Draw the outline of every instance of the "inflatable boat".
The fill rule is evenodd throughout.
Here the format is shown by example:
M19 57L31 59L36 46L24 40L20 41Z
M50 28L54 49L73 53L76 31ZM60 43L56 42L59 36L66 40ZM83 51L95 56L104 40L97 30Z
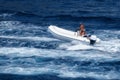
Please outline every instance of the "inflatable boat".
M79 32L76 32L68 30L61 28L58 27L53 25L50 25L48 28L48 30L53 36L63 40L76 40L89 43L91 44L95 43L99 43L100 41L100 39L96 37L96 35L85 36L81 36L77 33Z

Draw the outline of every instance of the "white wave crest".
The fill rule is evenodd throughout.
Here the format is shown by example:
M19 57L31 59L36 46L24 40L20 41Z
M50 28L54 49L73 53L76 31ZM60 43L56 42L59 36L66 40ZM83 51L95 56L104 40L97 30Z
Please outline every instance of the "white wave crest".
M104 72L93 72L83 71L79 72L75 70L75 67L72 67L64 65L49 65L51 64L47 65L43 67L28 67L24 68L20 67L4 66L0 67L0 73L6 73L15 74L28 75L43 74L54 74L52 73L58 74L59 77L76 78L82 77L83 78L87 78L91 77L89 78L102 79L120 79L119 75L120 75L119 73L114 71Z
M84 61L89 60L93 60L97 61L100 60L98 61L103 60L114 60L118 59L118 61L120 57L118 56L117 55L117 54L113 56L112 54L106 54L108 53L104 54L103 52L97 51L92 52L86 51L73 51L59 50L53 50L43 49L29 48L24 47L20 48L12 48L2 47L4 48L0 48L0 55L5 55L11 57L28 57L33 56L48 57L54 58L67 57L74 57L75 59L76 60L81 61L86 60Z
M27 36L25 37L17 36L0 36L0 38L5 38L12 39L23 40L27 40L40 41L60 41L57 39L45 37L39 37L35 36L37 37L33 36L35 37L29 36L31 37Z
M11 13L2 13L4 14L0 14L0 17L6 18L4 17L10 17L16 14L16 13L11 14L13 13L9 14Z
M101 41L101 43L97 44L94 45L94 46L87 44L81 43L83 42L75 41L77 42L74 41L70 43L63 43L59 45L60 50L61 49L72 50L85 50L92 49L104 51L112 53L119 52L120 50L120 43L119 45L120 41L119 39L112 39L108 41ZM74 42L74 43L73 44L73 42Z

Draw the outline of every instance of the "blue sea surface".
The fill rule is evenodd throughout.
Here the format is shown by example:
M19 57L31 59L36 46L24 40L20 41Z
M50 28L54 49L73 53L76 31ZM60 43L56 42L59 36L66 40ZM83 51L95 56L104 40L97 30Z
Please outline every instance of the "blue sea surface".
M120 0L0 0L0 80L119 80L120 78ZM87 33L95 35L101 39L100 43L93 46L88 45L83 43L79 41L66 41L58 39L52 36L48 30L49 25L54 25L62 28L74 31L79 27L82 22L85 26Z

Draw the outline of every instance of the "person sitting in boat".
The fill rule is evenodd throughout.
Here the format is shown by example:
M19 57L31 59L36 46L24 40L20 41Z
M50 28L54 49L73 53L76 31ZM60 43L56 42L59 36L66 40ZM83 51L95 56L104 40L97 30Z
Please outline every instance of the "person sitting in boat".
M87 35L85 29L84 24L81 24L79 28L78 30L77 28L77 35L84 37L85 37L90 40L90 45L94 45L96 42L97 37L94 35Z
M77 36L81 36L86 37L86 32L85 31L84 24L81 24L79 28L75 30L77 31L75 31L77 34Z
M80 27L80 36L86 36L85 27L84 29L84 24L81 24Z

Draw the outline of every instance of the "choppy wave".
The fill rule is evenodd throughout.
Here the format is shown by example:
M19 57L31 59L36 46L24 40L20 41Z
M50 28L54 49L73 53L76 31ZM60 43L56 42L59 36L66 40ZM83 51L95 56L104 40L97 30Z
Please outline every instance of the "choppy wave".
M52 41L60 41L58 39L46 37L37 37L33 36L35 37L30 36L32 37L25 36L27 37L14 36L0 36L0 38L12 39L21 40L25 40L38 41L49 41L47 42Z
M0 24L0 32L1 30L0 35L4 36L2 35L6 35L9 36L7 35L13 36L17 36L15 35L22 36L41 36L41 34L44 35L48 34L47 33L47 27L45 28L41 27L43 26L34 25L29 23L25 24L26 23L22 23L19 21L1 21Z
M0 79L1 75L6 76L3 74L11 74L9 75L15 74L14 78L18 75L30 76L37 75L42 79L40 75L44 74L45 80L47 75L54 75L55 78L51 77L51 79L57 79L55 76L59 78L66 79L70 79L81 80L78 78L91 79L89 80L96 79L104 80L111 79L120 79L119 75L120 75L120 46L120 28L119 23L120 19L119 12L120 12L119 5L120 0L113 1L103 0L94 0L90 1L86 0L74 0L64 1L60 0L59 2L56 0L53 1L49 0L44 0L41 4L40 0L28 0L30 1L19 0L19 2L16 0L13 1L9 0L0 1L1 6L0 7L0 20L1 18L0 25ZM47 30L49 25L55 25L72 30L77 28L77 25L79 28L79 23L84 23L87 33L94 34L101 39L101 43L97 44L93 46L76 41L68 42L57 39L50 34ZM36 77L30 77L34 80ZM15 80L21 79L20 77ZM24 5L24 9L23 6L21 6Z
M91 64L88 64L90 66L84 66L81 62L82 57L87 59L84 60L87 61L85 65L87 65L87 63L89 63L89 58L90 60L90 61L96 57L97 57L96 59L100 58L102 59L106 57L107 60L110 61L108 57L109 55L105 56L107 55L101 53L100 52L99 56L97 52L95 57L95 52L93 56L93 54L86 53L82 54L78 53L69 52L65 54L65 53L66 52L62 53L58 51L49 50L47 54L47 50L31 49L22 48L24 49L18 48L5 48L3 49L0 50L1 51L3 51L3 52L0 52L1 53L5 54L4 51L2 50L6 49L5 50L9 51L5 53L10 56L9 61L10 61L8 64L8 66L1 66L0 69L0 73L18 74L21 75L29 75L46 74L56 74L56 76L65 78L80 78L78 77L87 78L104 79L119 79L119 72L113 70L109 71L110 70L105 71L106 68L111 68L111 66L100 66L99 63L100 65L100 60L97 62L92 61ZM42 57L45 58L50 57L50 58L53 57L55 58L52 60L46 60L45 62L41 61ZM61 57L62 61L63 59L62 63L58 61L61 61L59 60L55 60L55 63L54 60L55 59L59 58L57 57ZM36 56L34 55L38 56L42 56L41 57L36 59L33 57L32 56ZM66 58L68 57L71 56L72 58L71 58L72 60L70 61ZM17 58L21 56L25 57L25 61L24 58L20 59L21 58ZM108 62L104 60L101 60L101 62L106 63L104 62ZM21 65L17 64L19 63L23 63ZM18 57L17 53L20 53ZM79 59L74 58L73 57L77 57ZM113 57L109 58L111 59L115 58ZM85 68L88 71L84 71ZM100 57L101 54L104 55ZM94 71L96 70L99 70L99 72L97 71ZM15 59L16 57L17 59L17 60ZM78 61L78 63L75 62ZM13 64L9 64L10 63L12 63ZM91 71L89 70L95 70ZM13 56L14 53L14 58ZM84 61L83 59L82 62ZM116 60L111 60L114 61ZM57 64L56 61L58 62ZM69 64L67 63L70 62ZM31 57L29 56L31 55ZM68 56L66 57L64 56ZM39 62L38 60L39 58ZM97 66L98 64L99 66ZM40 54L37 54L38 53ZM19 61L20 60L22 61ZM15 63L16 62L18 63ZM74 62L76 63L73 63Z
M58 18L64 20L74 20L72 21L76 20L74 21L87 20L92 20L105 21L110 21L108 22L112 21L116 21L120 19L119 18L115 18L103 16L95 16L97 15L93 16L83 16L82 14L82 16L68 15L56 15L54 16L47 16L44 18Z
M14 12L14 14L2 13L4 14L0 14L0 17L6 18L4 17L10 17L16 14Z
M113 54L108 53L104 53L100 51L94 51L90 52L89 50L87 51L71 51L65 50L41 49L32 48L24 47L17 48L11 47L12 48L6 47L1 47L0 50L0 57L1 59L0 64L5 64L1 66L0 67L0 73L11 74L27 75L50 74L54 74L59 77L66 78L85 78L104 79L119 79L119 71L116 71L117 65L116 63L118 63L120 58L117 53ZM108 62L108 66L106 66L102 64L107 64ZM114 67L112 67L114 61ZM99 71L99 72L97 71L98 69ZM90 66L85 66L88 65ZM109 70L110 69L112 70Z
M21 29L26 29L24 28L29 29L33 28L37 29L35 28L40 29L44 29L42 27L28 23L27 25L27 23L25 24L19 21L0 21L0 28L2 29L6 28L4 29L18 29L19 31L19 27Z
M81 78L86 78L90 77L88 78L103 79L119 79L119 74L116 72L111 71L106 73L102 72L83 72L85 71L81 72L74 71L74 67L72 68L68 67L64 65L56 65L52 66L50 65L48 66L43 67L39 68L35 68L35 67L28 68L14 67L7 67L3 66L5 67L0 67L0 69L3 69L3 71L1 72L6 73L20 74L24 75L22 74L26 75L37 74L46 74L44 73L51 74L58 74L59 77L65 77L76 78L83 77Z
M67 57L73 57L79 60L79 59L88 60L88 59L91 60L91 59L94 60L98 60L98 61L103 59L110 60L108 59L112 59L115 60L113 59L117 60L119 57L117 53L115 54L106 53L104 54L103 52L99 51L95 51L91 52L87 51L73 51L59 50L55 50L49 49L51 50L46 49L42 49L30 48L25 47L21 48L12 48L2 47L4 48L0 48L0 55L3 55L17 57L17 56L20 57L29 57L33 56L48 57L54 58ZM116 58L115 56L116 54Z

